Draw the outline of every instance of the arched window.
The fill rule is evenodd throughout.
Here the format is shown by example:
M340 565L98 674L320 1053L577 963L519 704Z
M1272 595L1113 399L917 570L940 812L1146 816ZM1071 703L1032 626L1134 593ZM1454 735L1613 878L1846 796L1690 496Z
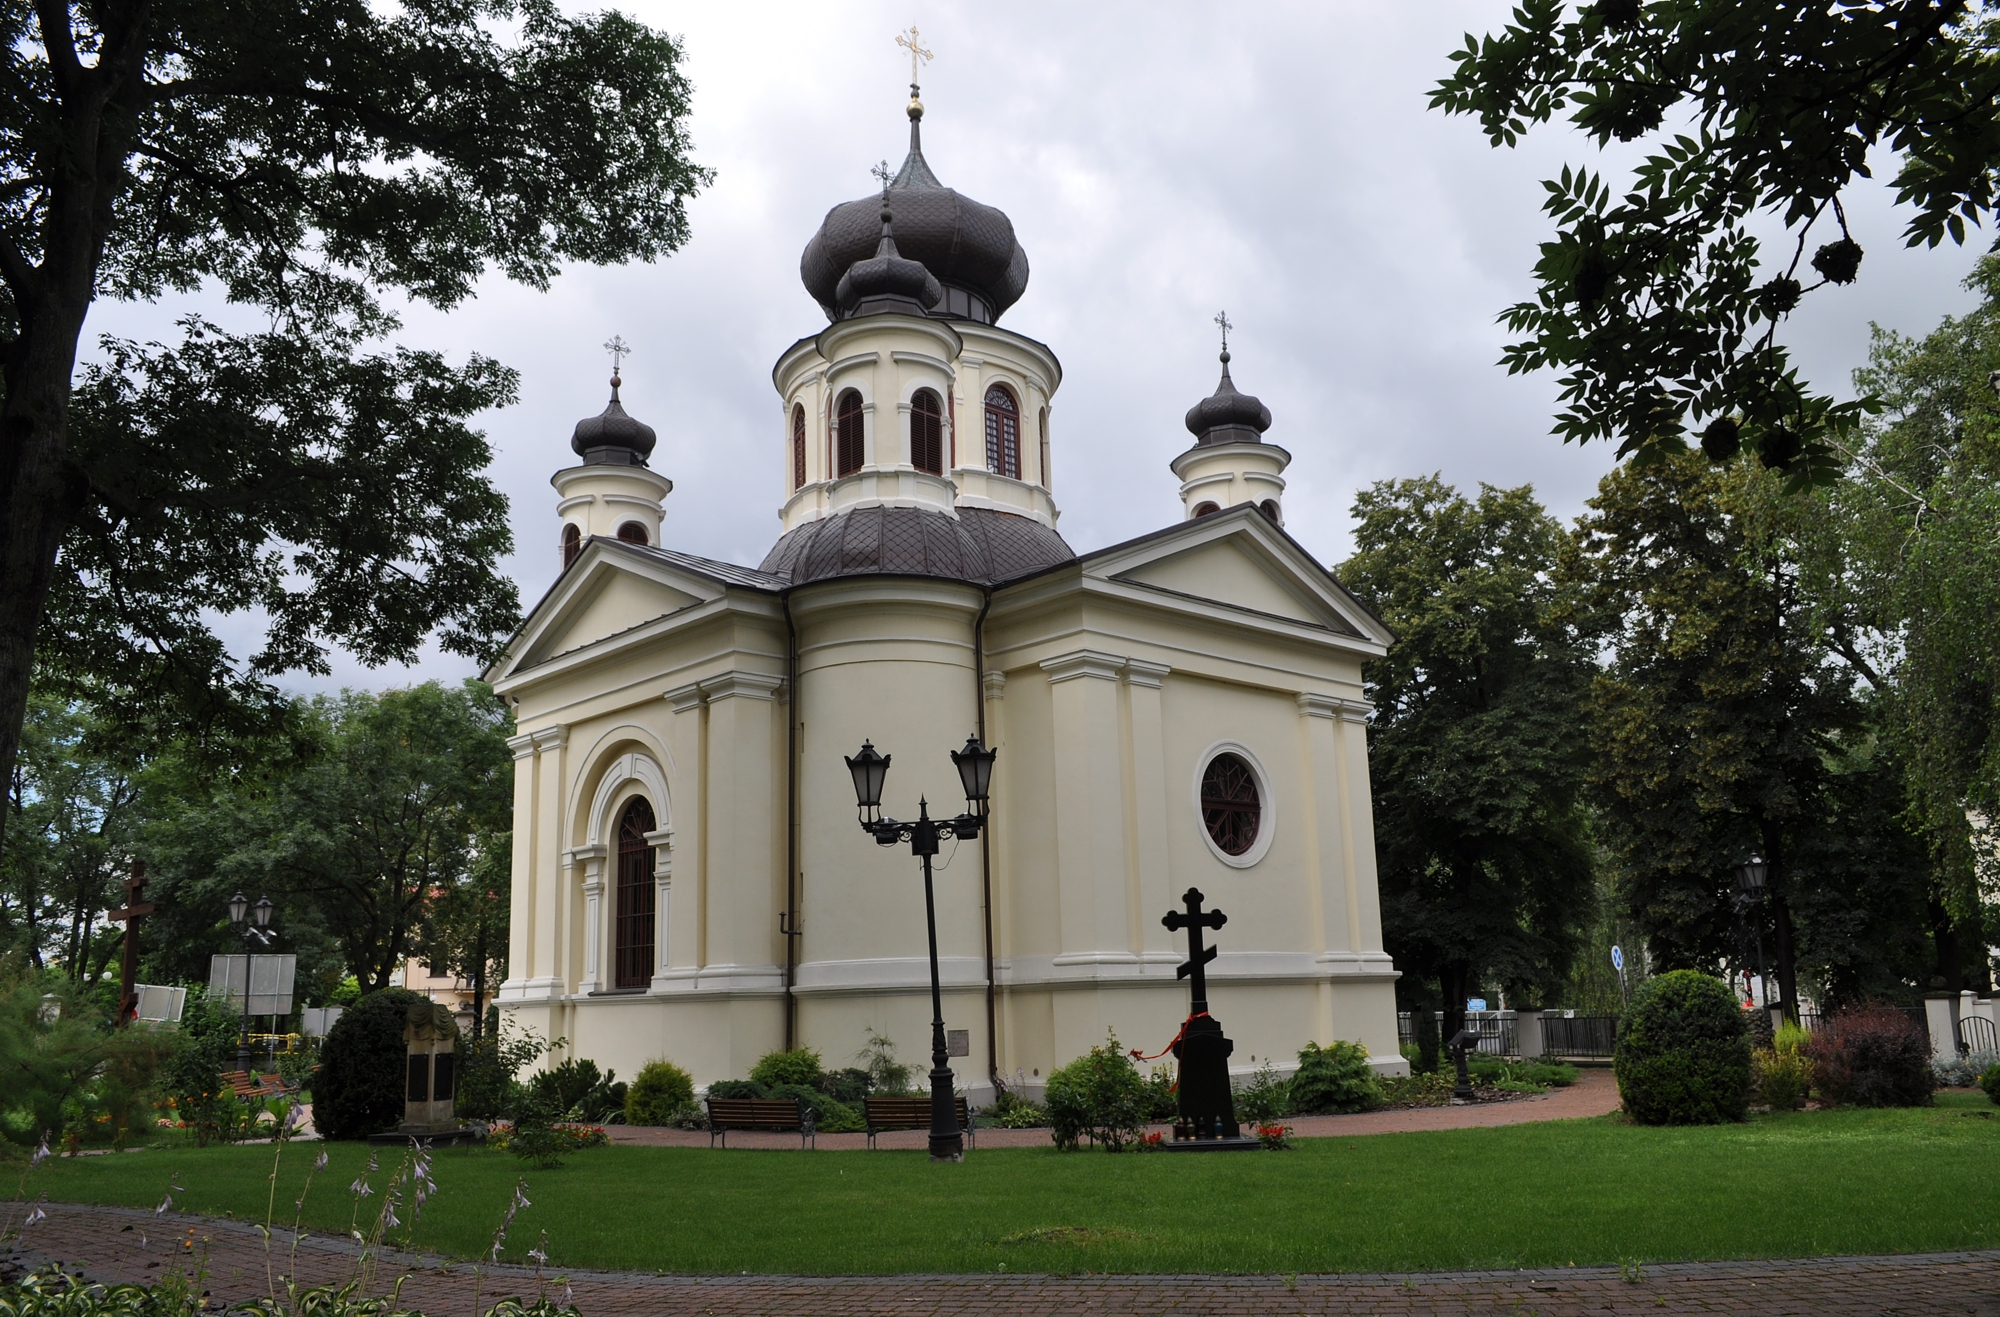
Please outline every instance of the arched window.
M860 394L852 389L840 395L836 410L836 442L837 476L845 477L860 469L864 459L863 403Z
M791 448L792 486L795 491L806 483L806 420L802 404L794 404L791 426Z
M1279 505L1275 500L1266 499L1259 504L1259 510L1275 525L1282 526L1283 522Z
M575 523L568 523L563 529L561 545L562 567L566 570L573 562L580 551L581 543L581 530Z
M1193 511L1193 517L1198 518L1213 515L1220 511L1219 505L1212 501L1205 501L1196 505Z
M985 420L988 469L997 474L1018 479L1020 475L1019 440L1019 410L1012 394L999 384L988 388L985 397Z
M941 475L943 470L943 422L942 405L937 394L927 389L920 389L913 395L911 409L911 462L917 469L935 475Z
M636 521L626 521L618 527L617 538L621 541L641 545L650 543L645 525Z
M1256 842L1261 816L1261 806L1255 774L1248 763L1235 753L1221 753L1211 760L1203 774L1200 797L1204 825L1217 847L1228 855L1239 856L1249 851Z
M648 802L642 797L632 799L622 814L619 831L614 927L614 986L618 988L646 987L654 973L655 887L654 850L646 835L655 830L655 816Z
M1042 407L1039 413L1039 476L1041 485L1045 488L1052 489L1052 481L1050 465L1050 447L1048 417L1048 407Z

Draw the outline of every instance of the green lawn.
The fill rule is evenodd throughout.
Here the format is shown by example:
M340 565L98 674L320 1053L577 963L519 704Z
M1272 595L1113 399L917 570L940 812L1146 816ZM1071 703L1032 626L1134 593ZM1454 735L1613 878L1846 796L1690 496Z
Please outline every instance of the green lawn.
M535 1172L508 1155L472 1149L439 1152L434 1166L439 1189L414 1233L417 1246L470 1258L484 1252L517 1176L525 1175L533 1205L515 1221L506 1256L517 1261L545 1228L555 1265L691 1272L878 1273L924 1271L1304 1272L1445 1269L1972 1249L2000 1245L2000 1119L1983 1097L1950 1093L1932 1110L1783 1114L1723 1128L1644 1129L1606 1118L1473 1130L1300 1141L1297 1152L1180 1156L1018 1149L976 1151L961 1165L931 1165L922 1154L611 1148L576 1155L560 1170ZM165 1150L47 1162L29 1183L53 1199L153 1207L172 1178L185 1187L177 1207L263 1220L272 1149ZM337 1144L306 1205L309 1226L345 1233L366 1148ZM278 1178L279 1219L285 1222L319 1144L287 1149Z

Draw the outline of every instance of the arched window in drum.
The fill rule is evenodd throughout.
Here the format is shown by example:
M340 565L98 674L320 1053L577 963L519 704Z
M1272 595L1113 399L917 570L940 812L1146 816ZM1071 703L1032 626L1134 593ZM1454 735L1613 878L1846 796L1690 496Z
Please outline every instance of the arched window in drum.
M1003 385L993 385L985 394L985 421L988 469L994 473L1018 479L1020 475L1019 430L1019 409L1012 394Z
M943 469L943 410L938 394L928 389L920 389L913 395L910 416L911 462L919 471L941 476Z
M796 491L806 483L806 420L802 404L795 404L791 424L791 446L792 488Z
M863 402L858 391L848 390L840 396L836 410L836 447L837 475L843 477L852 474L862 466L864 458Z

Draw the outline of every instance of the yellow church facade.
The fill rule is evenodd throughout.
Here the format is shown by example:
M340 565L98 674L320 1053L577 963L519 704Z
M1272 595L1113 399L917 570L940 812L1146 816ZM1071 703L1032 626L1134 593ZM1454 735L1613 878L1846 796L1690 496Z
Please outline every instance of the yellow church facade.
M1027 285L1028 265L1005 215L938 184L922 154L914 101L910 157L880 195L833 208L800 268L830 323L782 352L774 369L780 537L758 569L720 563L671 549L670 481L648 466L655 433L613 403L576 428L577 462L554 475L565 569L487 677L517 713L511 952L498 1003L513 1021L627 1076L657 1056L689 1069L698 1086L745 1075L764 1052L806 1045L838 1068L880 1035L920 1068L930 1040L930 975L921 874L908 849L878 846L860 827L846 757L868 742L892 757L882 810L903 819L964 809L949 753L972 735L996 751L988 826L977 841L947 842L935 865L939 968L957 1086L979 1104L1000 1084L1036 1092L1049 1071L1106 1039L1157 1052L1186 1017L1185 950L1160 922L1191 886L1228 915L1208 977L1212 1010L1235 1042L1234 1068L1288 1067L1305 1041L1361 1040L1384 1073L1400 1073L1392 963L1381 947L1361 667L1394 639L1281 525L1286 451L1264 440L1271 413L1228 377L1187 415L1194 443L1176 462L1184 519L1130 542L1079 554L1059 535L1051 422L1062 367L1050 348L997 323Z

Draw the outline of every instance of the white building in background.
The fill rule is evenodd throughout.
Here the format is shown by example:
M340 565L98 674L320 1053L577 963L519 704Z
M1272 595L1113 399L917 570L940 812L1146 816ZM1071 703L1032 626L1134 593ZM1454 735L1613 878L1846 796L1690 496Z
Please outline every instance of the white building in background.
M998 751L987 835L937 857L938 926L947 1027L965 1034L952 1065L977 1102L1000 1080L1029 1085L1115 1031L1123 1044L1159 1050L1185 1017L1184 944L1160 924L1190 885L1229 916L1207 982L1240 1069L1289 1064L1306 1040L1360 1039L1385 1073L1400 1073L1391 963L1381 946L1361 670L1393 637L1282 529L1285 451L1263 440L1272 415L1228 378L1187 414L1193 445L1175 461L1185 519L1135 540L1079 554L1058 533L1052 412L1063 369L1051 348L997 323L1026 287L1029 266L1006 215L939 184L919 148L920 103L912 99L910 154L883 193L834 207L805 250L800 273L830 322L778 354L771 448L745 465L778 476L782 534L756 570L671 549L669 480L647 466L656 434L613 401L572 437L579 463L554 474L564 571L487 676L518 714L511 960L498 1002L513 1019L624 1075L662 1055L689 1069L698 1084L744 1075L764 1052L799 1044L846 1065L876 1030L922 1068L931 1011L921 878L908 847L880 848L859 829L846 756L868 741L893 758L883 809L898 818L963 809L949 752L975 733Z

